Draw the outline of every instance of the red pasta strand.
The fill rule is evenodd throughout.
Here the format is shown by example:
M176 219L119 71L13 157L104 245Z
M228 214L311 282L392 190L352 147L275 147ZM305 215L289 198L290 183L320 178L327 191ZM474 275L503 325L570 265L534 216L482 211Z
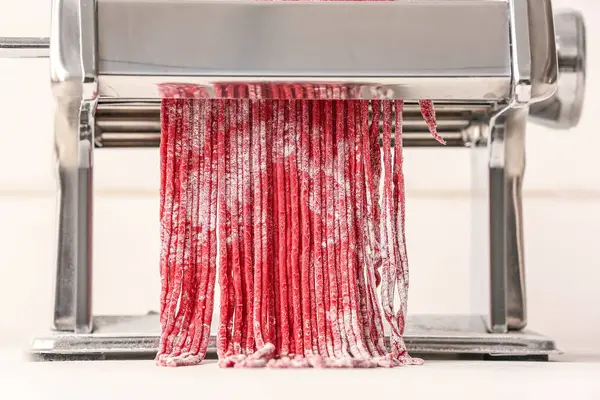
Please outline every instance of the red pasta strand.
M160 258L161 293L160 298L161 337L156 362L164 367L201 364L209 347L216 285L218 279L219 321L216 348L221 367L326 368L365 368L420 364L422 360L410 357L403 339L407 316L408 262L405 229L405 192L402 145L402 101L374 100L344 100L355 93L350 88L333 86L223 85L214 89L224 100L208 99L204 91L192 85L163 85L160 194L161 253ZM443 143L437 132L432 101L420 101L421 112L434 138ZM384 326L390 327L390 347L385 347Z

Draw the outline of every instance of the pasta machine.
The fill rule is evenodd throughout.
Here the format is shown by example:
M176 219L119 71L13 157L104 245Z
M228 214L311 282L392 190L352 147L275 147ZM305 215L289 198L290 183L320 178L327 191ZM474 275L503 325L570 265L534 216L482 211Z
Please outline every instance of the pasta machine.
M158 315L104 316L92 314L92 227L94 152L117 147L157 147L160 140L160 87L164 84L192 84L217 98L217 83L332 84L347 86L352 99L405 99L405 146L428 146L433 144L415 101L432 98L437 106L438 128L450 148L469 147L473 164L472 228L473 314L462 316L411 316L405 342L413 353L481 354L494 357L529 357L545 359L559 350L552 339L526 330L527 316L524 266L521 186L525 167L525 130L528 119L556 128L569 128L577 124L581 112L585 82L585 30L582 15L571 11L554 14L550 0L424 0L377 2L269 2L238 0L53 0L50 38L0 38L0 54L10 57L50 57L52 91L56 100L55 137L59 199L53 331L33 341L31 355L88 358L155 356L159 332Z

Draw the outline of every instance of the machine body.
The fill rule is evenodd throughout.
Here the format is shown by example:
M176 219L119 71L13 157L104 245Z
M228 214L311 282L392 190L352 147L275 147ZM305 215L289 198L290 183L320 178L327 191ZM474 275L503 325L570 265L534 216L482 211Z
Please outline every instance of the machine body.
M108 147L158 147L160 140L160 87L165 84L190 84L203 88L210 97L220 97L214 86L225 83L250 83L320 85L333 83L348 88L348 99L405 99L404 145L413 147L433 145L418 109L418 99L435 100L439 131L451 148L469 148L473 158L472 249L473 291L471 316L411 316L405 340L411 353L487 354L497 356L547 356L559 351L551 339L524 330L527 322L523 253L522 183L525 167L525 130L528 117L558 129L575 126L581 111L585 80L585 35L582 17L573 11L554 15L550 0L431 0L376 2L281 2L177 0L53 0L50 39L0 39L0 54L7 57L50 57L52 87L57 105L54 129L59 188L59 214L53 332L34 341L33 355L94 357L155 355L160 327L158 315L126 316L93 316L92 311L92 265L93 153Z

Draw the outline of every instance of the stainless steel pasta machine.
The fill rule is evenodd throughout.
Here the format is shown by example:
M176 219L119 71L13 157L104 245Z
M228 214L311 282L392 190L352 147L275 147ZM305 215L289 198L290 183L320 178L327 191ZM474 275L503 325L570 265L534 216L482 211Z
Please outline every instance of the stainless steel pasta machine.
M153 356L156 352L159 330L158 315L104 316L92 314L92 226L94 153L107 148L158 146L160 139L160 84L181 83L197 85L216 97L214 85L226 82L300 83L307 85L331 83L348 87L355 99L406 99L404 144L408 146L428 146L433 143L415 105L418 99L433 99L437 105L438 129L451 148L469 147L473 157L472 267L474 275L472 316L411 316L406 341L413 353L479 354L515 357L546 357L559 351L553 340L524 329L527 324L521 189L525 165L525 130L528 119L556 128L575 127L581 113L585 82L585 31L582 15L571 11L554 14L550 0L425 0L377 2L287 2L179 0L53 0L50 38L0 38L0 55L7 57L50 57L52 89L56 100L55 137L59 198L53 331L33 341L33 355L70 357Z

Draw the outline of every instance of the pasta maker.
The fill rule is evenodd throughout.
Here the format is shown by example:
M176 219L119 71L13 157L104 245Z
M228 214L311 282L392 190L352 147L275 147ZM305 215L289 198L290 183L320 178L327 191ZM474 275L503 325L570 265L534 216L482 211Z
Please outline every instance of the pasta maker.
M472 196L472 314L461 316L410 316L405 341L413 354L465 354L501 357L544 359L559 351L553 339L526 330L527 320L521 187L525 168L525 131L528 120L565 130L576 125L581 112L585 82L585 29L581 14L569 10L554 14L550 0L412 0L352 2L268 2L241 0L53 0L50 38L0 38L0 54L5 57L49 57L56 110L54 129L59 198L53 331L34 340L30 353L43 358L62 357L71 358L152 357L156 354L160 327L158 314L106 316L92 314L92 228L94 152L117 147L158 147L160 139L160 101L164 84L190 84L217 98L220 94L215 85L226 83L248 83L317 85L334 84L348 88L349 99L405 99L404 145L413 147L434 145L419 112L418 99L435 100L439 132L451 148L467 147L472 156L473 185Z

